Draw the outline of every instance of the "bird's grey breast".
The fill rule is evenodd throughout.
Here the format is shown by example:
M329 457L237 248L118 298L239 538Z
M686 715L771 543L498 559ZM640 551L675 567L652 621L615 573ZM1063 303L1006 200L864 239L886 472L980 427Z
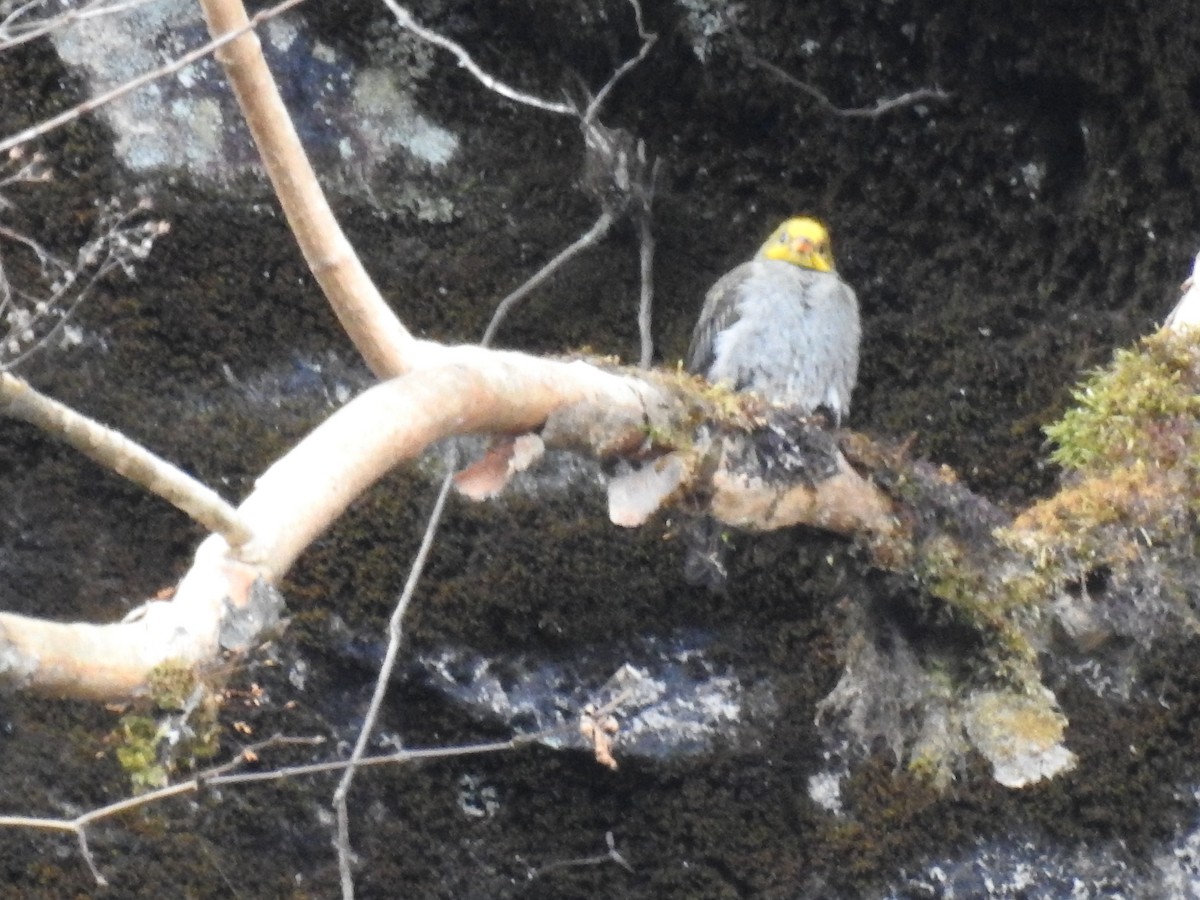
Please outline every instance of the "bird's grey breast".
M860 328L856 293L834 273L817 272L780 261L757 259L734 268L710 289L689 350L688 368L739 390L753 390L774 402L795 406L806 414L824 405L839 417L848 411L850 397L857 375Z

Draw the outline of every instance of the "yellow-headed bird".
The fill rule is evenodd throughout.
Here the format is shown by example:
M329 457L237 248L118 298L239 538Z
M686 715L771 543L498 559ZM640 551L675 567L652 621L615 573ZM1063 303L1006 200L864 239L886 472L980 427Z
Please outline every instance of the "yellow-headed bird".
M777 404L789 406L806 415L824 407L838 421L849 412L851 393L856 382L861 331L856 294L836 273L827 229L813 218L797 217L783 222L752 258L724 275L709 290L688 351L687 368L715 382L724 382L737 391L752 391Z
M839 423L848 412L857 374L861 331L856 293L836 273L826 226L812 218L796 217L782 223L752 258L721 277L709 290L688 351L687 368L713 382L724 382L737 391L750 391L806 416L823 408ZM726 541L723 527L712 519L688 522L681 530L686 549L684 571L686 581L720 591L726 581Z

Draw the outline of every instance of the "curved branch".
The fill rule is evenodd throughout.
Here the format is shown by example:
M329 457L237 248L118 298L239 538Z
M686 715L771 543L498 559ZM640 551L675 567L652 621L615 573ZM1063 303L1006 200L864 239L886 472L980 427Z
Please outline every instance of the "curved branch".
M473 433L519 434L540 429L546 444L574 449L602 458L645 451L648 434L678 434L704 412L704 400L690 396L686 385L657 384L636 376L606 371L583 361L564 362L470 346L448 348L419 341L414 358L425 363L419 371L374 386L338 410L263 474L237 512L254 537L236 551L218 534L203 540L173 599L144 605L136 620L110 625L54 623L0 613L0 683L66 697L115 698L137 693L152 668L168 661L192 666L215 658L224 628L253 613L255 582L277 582L299 556L360 495L397 465L416 458L435 442L449 436ZM887 531L890 521L889 500L842 461L833 477L787 490L741 476L713 480L715 514L742 526L766 529L801 523L848 533ZM757 492L762 512L732 499L743 491ZM724 452L717 444L690 448L692 454ZM685 483L680 495L707 488ZM687 469L692 474L719 467L698 465Z
M557 411L592 404L628 415L631 443L643 439L637 427L651 410L662 408L670 401L659 389L630 377L608 373L582 362L558 362L473 347L448 348L426 344L424 354L435 367L377 385L340 409L264 473L236 513L255 535L251 542L234 551L223 537L214 534L202 542L172 601L145 604L136 620L107 625L50 622L0 612L0 684L54 695L105 699L137 693L151 669L170 660L187 666L212 660L219 651L222 629L253 605L251 587L259 578L272 583L285 573L299 554L365 490L397 465L420 454L430 443L451 435L475 432L521 433L541 426Z
M262 54L257 36L248 29L249 21L240 0L200 0L213 38L244 31L216 54L229 79L291 229L310 268L352 341L374 373L383 378L407 372L410 354L416 341L383 299L341 229L326 200Z

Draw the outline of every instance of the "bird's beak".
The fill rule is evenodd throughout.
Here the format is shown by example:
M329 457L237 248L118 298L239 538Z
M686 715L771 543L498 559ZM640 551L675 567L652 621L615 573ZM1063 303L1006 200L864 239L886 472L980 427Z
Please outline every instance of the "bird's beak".
M826 272L833 270L829 260L821 253L817 249L813 241L807 238L797 238L792 244L793 251L797 258L808 260L806 266L817 271Z

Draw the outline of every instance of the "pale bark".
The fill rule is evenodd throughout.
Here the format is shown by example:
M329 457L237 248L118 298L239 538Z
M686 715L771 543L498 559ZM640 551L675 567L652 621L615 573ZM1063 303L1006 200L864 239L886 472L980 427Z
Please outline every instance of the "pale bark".
M415 341L381 296L332 213L263 56L260 41L254 31L247 31L217 52L217 58L224 67L287 220L308 265L349 336L374 373L381 378L402 374ZM213 38L245 27L249 22L241 0L200 0Z
M53 623L0 613L0 682L56 695L108 698L136 693L153 667L169 661L192 666L216 658L222 624L247 603L249 587L257 577L275 583L310 543L345 511L349 504L392 468L423 453L433 443L448 436L472 433L516 434L540 429L550 446L565 446L604 457L641 448L647 429L664 432L679 426L689 407L670 391L632 376L607 372L582 361L561 362L474 347L440 348L427 344L420 358L435 364L373 387L336 412L263 474L236 513L255 537L235 552L218 534L204 540L172 600L147 603L138 621L107 625ZM735 482L719 486L716 514L742 527L776 528L801 522L853 534L887 528L888 501L844 463L842 471L827 481L797 489L782 504L778 487L761 507L771 513L755 526L748 504L729 500L740 489ZM746 489L761 492L762 487L747 481Z
M396 466L419 455L440 438L471 433L510 435L538 431L548 446L565 447L600 458L654 455L648 435L683 433L684 444L705 406L696 385L664 383L604 370L582 361L562 362L469 346L448 347L414 338L384 302L332 216L260 52L258 38L250 31L230 42L220 53L291 227L310 266L357 348L377 374L394 378L368 390L335 413L266 471L235 514L253 537L236 548L217 533L203 541L172 600L147 602L132 621L108 625L54 623L0 613L0 683L61 696L117 698L138 692L152 668L166 661L192 666L217 658L223 627L249 606L254 581L276 582L310 543L374 482ZM717 487L718 515L745 527L777 527L804 522L849 532L886 530L890 521L887 500L842 461L836 477L801 489L804 500L766 501L767 518L755 525L747 505L728 500L741 489L735 482ZM201 0L214 37L246 25L245 11L236 0ZM713 449L690 447L691 459ZM711 466L684 467L689 472L714 470Z
M82 454L169 502L210 530L219 533L233 546L239 546L250 539L250 531L233 508L212 490L173 465L133 442L125 436L39 393L23 380L8 373L0 372L0 413L29 423L72 446Z

